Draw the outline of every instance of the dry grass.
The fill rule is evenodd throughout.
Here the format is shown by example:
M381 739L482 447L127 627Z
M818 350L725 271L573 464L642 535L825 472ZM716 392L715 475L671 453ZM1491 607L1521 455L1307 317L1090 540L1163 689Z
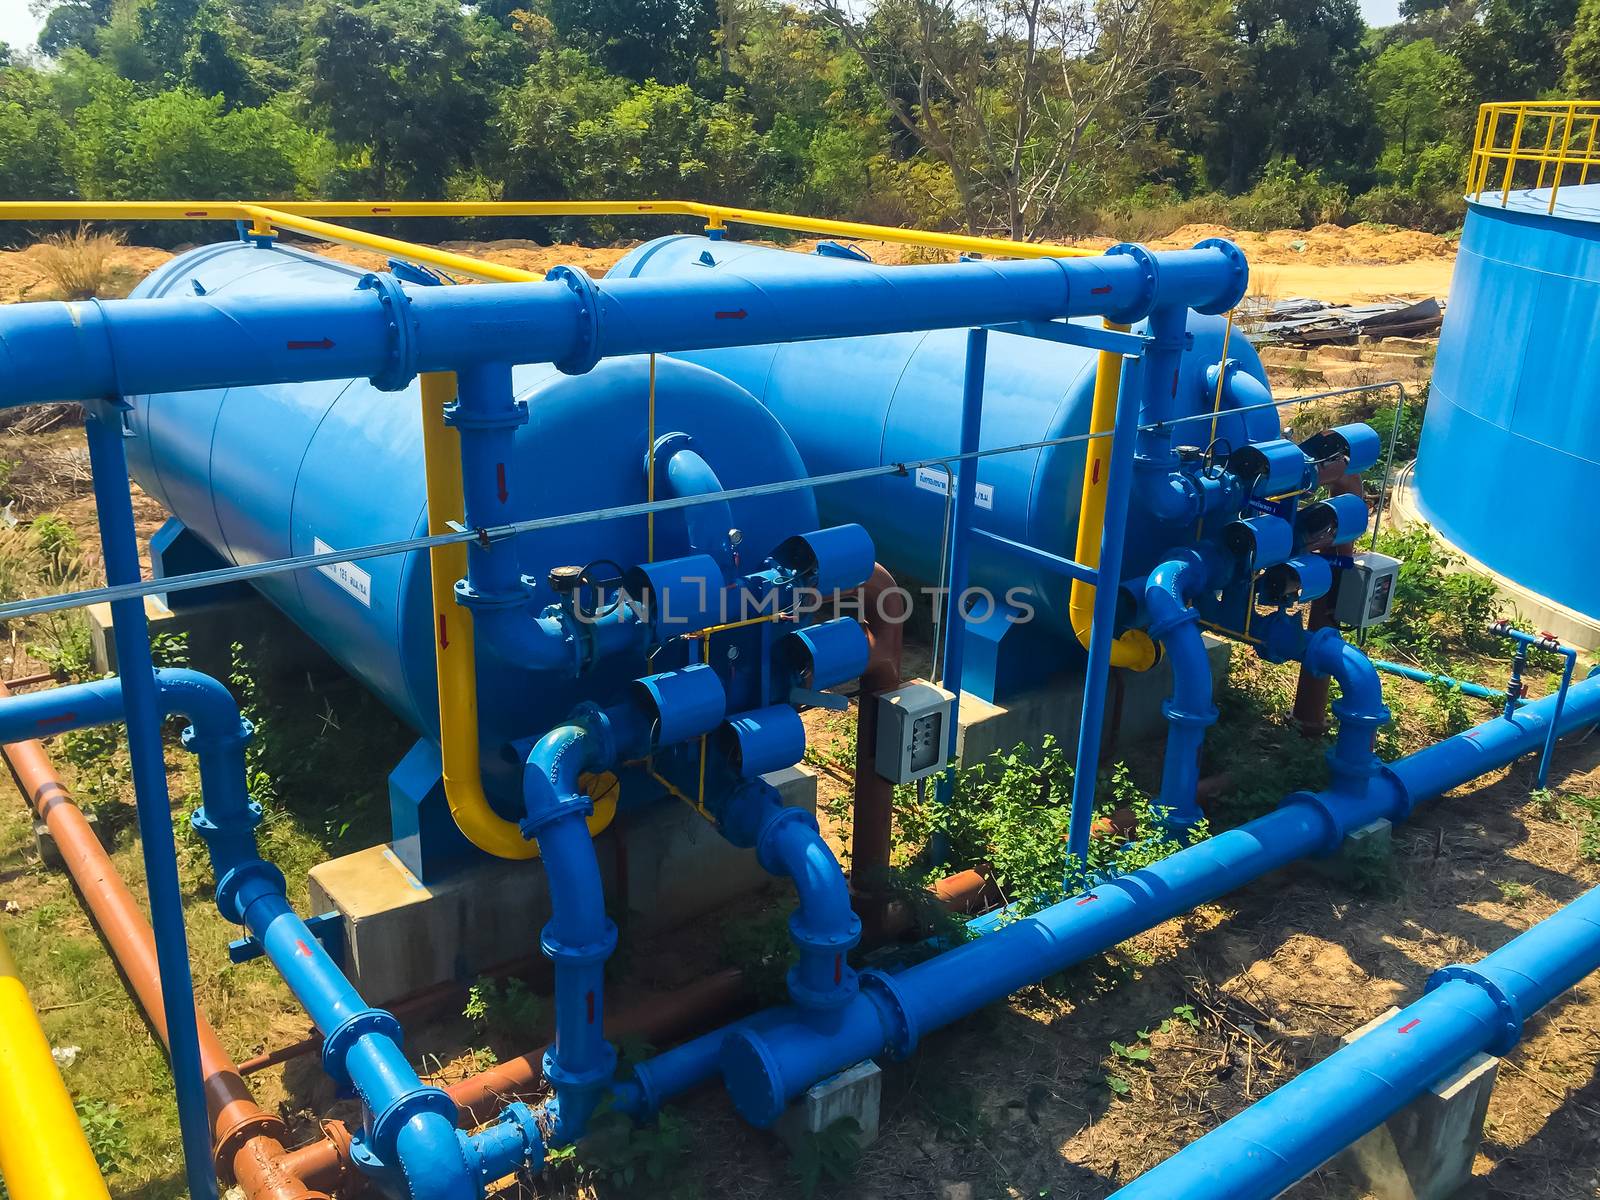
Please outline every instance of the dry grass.
M34 248L33 255L37 267L64 300L83 300L93 298L109 290L125 240L120 232L99 232L83 225L75 232L51 235Z

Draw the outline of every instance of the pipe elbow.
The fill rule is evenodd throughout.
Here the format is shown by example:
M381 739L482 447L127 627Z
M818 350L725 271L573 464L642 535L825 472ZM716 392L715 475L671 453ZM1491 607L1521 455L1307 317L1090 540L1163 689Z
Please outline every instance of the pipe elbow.
M422 1112L412 1117L396 1134L395 1152L410 1200L480 1200L483 1193L470 1168L463 1138L447 1118L436 1112Z
M1142 672L1151 669L1159 661L1160 653L1156 643L1143 629L1128 629L1112 642L1110 666ZM1079 643L1086 651L1089 647L1092 629L1092 589L1075 582L1074 591L1082 585L1088 593L1088 601L1081 609L1075 604L1070 614L1074 632Z
M598 738L584 724L572 723L555 728L541 737L527 756L523 777L524 800L526 816L521 825L523 837L534 838L542 828L570 813L589 814L593 806L578 786L578 778L599 754Z
M487 604L475 598L469 599L470 591L463 580L457 587L459 602L472 608L475 637L503 662L525 670L560 671L576 676L582 668L581 643L558 615L532 615L522 597L511 603Z
M1315 631L1307 641L1303 662L1317 674L1333 678L1340 684L1342 695L1340 703L1354 715L1374 718L1381 724L1389 719L1390 714L1383 700L1381 680L1375 666L1363 651L1343 638L1335 628L1327 627Z
M242 717L237 703L225 684L211 676L187 668L167 668L156 671L158 683L168 714L186 717L191 723L198 739L210 742L226 743L247 741L251 732L249 724Z

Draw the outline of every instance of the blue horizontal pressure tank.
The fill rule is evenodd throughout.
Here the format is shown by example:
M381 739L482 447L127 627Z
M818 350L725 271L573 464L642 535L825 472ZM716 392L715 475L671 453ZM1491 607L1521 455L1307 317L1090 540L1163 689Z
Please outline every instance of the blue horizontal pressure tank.
M419 385L387 393L363 379L134 397L128 453L132 475L204 549L226 563L243 564L421 536L427 532ZM255 579L263 594L429 742L439 737L429 556L421 551ZM583 376L566 375L547 365L517 367L515 393L528 404L529 422L516 432L515 478L536 489L532 516L551 516L645 501L650 363L646 358L607 359ZM744 389L700 366L663 358L656 375L657 434L686 433L727 489L801 477L802 461L781 426ZM509 740L542 733L584 699L607 699L648 669L641 656L616 655L579 679L512 668L479 644L478 654L483 770L492 795L515 793L521 764L503 751ZM283 246L230 242L182 253L141 283L134 297L229 292L300 299L328 289L348 293L365 271ZM647 561L645 517L527 532L517 542L523 569L540 580L539 605L556 601L542 574L555 565ZM786 538L818 528L815 505L809 488L734 501L731 511L753 566ZM656 558L689 554L684 514L675 511L657 517ZM169 529L160 540L170 549L176 543Z
M1600 524L1582 500L1600 490L1600 184L1560 187L1553 212L1549 212L1550 188L1512 191L1503 207L1499 191L1469 202L1441 337L1415 473L1419 510L1447 540L1497 573L1558 604L1600 620Z
M704 351L679 356L710 368L756 396L788 430L812 476L949 454L958 450L966 335L961 329ZM998 332L989 337L980 445L983 449L1064 439L1088 431L1098 353L1081 346ZM975 527L1070 559L1075 546L1086 446L1076 441L979 459ZM871 532L881 560L904 582L939 583L948 476L941 470L924 468L902 476L876 477L816 489L823 522L857 521ZM1027 641L999 680L985 673L983 656L965 688L990 699L1082 659L1068 620L1069 579L995 545L974 540L970 551L969 582L1003 600L1008 590L1025 587L1038 617L1016 631ZM809 254L685 235L661 238L634 249L607 274L609 278L719 273L764 283L821 271L848 273L868 266L860 251L826 242ZM1189 346L1174 384L1183 414L1211 412L1216 395L1205 374L1223 358L1224 319L1188 313ZM1136 519L1128 528L1124 578L1142 581L1175 541L1174 530ZM1281 436L1275 409L1236 415L1226 395L1215 438L1228 449ZM1267 374L1246 338L1235 329L1226 354L1264 386ZM1205 447L1212 437L1209 420L1180 425L1173 441Z

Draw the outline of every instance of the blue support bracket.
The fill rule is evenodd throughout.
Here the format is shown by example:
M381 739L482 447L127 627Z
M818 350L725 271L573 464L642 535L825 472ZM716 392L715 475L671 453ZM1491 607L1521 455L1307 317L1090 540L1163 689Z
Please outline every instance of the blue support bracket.
M307 919L303 922L342 971L344 967L345 948L343 915L336 911L330 911ZM248 934L230 942L228 948L229 960L235 964L242 964L263 956L266 950L253 935Z
M992 331L1080 346L1134 358L1142 356L1151 339L1147 335L1108 329L1096 324L1081 324L1064 321L1020 321L987 327Z
M1031 561L1057 573L1094 585L1098 582L1099 573L1094 569L1076 561L983 529L974 529L970 532L980 540L1024 559Z

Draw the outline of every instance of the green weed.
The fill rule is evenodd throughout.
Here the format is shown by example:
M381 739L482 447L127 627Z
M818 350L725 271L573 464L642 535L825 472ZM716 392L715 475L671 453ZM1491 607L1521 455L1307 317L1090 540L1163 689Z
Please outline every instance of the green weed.
M861 1161L861 1126L852 1116L837 1119L821 1132L804 1134L797 1142L790 1159L790 1168L806 1200L812 1200L825 1183L831 1185L845 1184L855 1173Z

